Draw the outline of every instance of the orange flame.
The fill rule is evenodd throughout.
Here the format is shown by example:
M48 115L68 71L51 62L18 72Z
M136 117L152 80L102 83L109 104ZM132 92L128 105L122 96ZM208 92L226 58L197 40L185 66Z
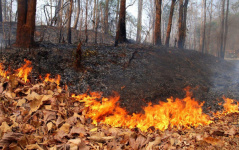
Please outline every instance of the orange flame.
M27 78L29 74L32 70L32 67L28 67L31 65L31 61L24 59L25 63L22 67L16 70L17 74L15 75L19 77L19 78L23 78L26 83L28 80Z
M224 98L224 104L223 105L224 109L223 114L225 114L239 112L239 102L237 102L232 99L226 98L224 96L223 100Z
M46 74L45 79L44 81L47 82L55 82L59 87L60 84L61 76L59 75L56 76L56 78L50 78L50 74Z
M0 62L0 76L5 77L7 77L7 71L4 70L2 64Z
M85 102L85 105L88 109L87 117L91 118L93 120L93 124L104 123L116 127L125 127L132 128L136 127L146 132L149 127L153 126L157 129L164 130L170 127L184 128L188 128L194 126L196 127L200 125L207 125L211 123L209 116L203 113L201 108L204 103L200 104L191 97L188 91L187 96L183 99L175 99L169 98L167 102L161 102L157 105L152 106L150 103L147 107L143 108L145 113L146 114L138 114L128 115L125 109L121 108L118 104L119 96L114 97L110 98L102 98L101 102L96 100L100 98L98 93L92 93L89 95L83 95L75 96L75 98L82 102Z

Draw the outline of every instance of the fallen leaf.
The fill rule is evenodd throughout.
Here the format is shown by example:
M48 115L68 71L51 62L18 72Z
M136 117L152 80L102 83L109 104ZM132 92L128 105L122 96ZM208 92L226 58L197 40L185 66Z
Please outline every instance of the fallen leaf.
M3 122L1 126L0 127L0 131L4 133L9 132L13 131L12 130L11 127L6 123L8 122Z
M146 150L153 150L153 148L156 144L157 145L161 143L161 137L156 137L156 138L153 142L149 142L148 147L147 145Z
M28 145L27 144L26 149L34 150L32 149L43 150L43 148L42 148L37 144L30 144L32 145Z
M92 137L88 137L88 139L96 142L103 143L109 140L112 140L116 138L115 136L102 137L100 136L90 136Z

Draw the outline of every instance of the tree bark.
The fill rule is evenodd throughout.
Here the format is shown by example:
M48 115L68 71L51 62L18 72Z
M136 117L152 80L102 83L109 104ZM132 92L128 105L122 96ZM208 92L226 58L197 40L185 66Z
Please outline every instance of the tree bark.
M220 35L220 44L219 57L223 59L224 59L224 52L223 48L224 40L224 26L225 26L224 22L225 18L224 20L225 8L225 0L222 0L222 4L221 15L221 20Z
M202 19L201 24L200 39L200 51L203 53L205 53L205 36L206 22L206 0L202 0L203 8L202 14L201 17L201 21Z
M126 16L126 0L121 0L120 7L120 11L118 25L116 34L115 45L116 46L119 44L117 43L122 43L127 41L126 36L126 24L125 20Z
M138 3L138 13L137 28L137 33L136 42L139 43L141 42L141 37L142 23L142 10L143 0L139 0Z
M186 37L187 23L186 25L187 21L187 13L188 1L190 0L185 0L183 7L183 48L185 45Z
M117 0L117 7L116 14L115 25L117 30L118 21L119 13L119 7L120 3L118 2L121 0Z
M162 0L155 0L156 10L156 17L155 24L154 39L154 44L157 45L162 45L161 38L161 10Z
M88 41L88 34L87 29L88 31L87 27L88 23L87 21L88 13L88 0L86 0L86 3L85 8L86 6L85 11L86 9L85 16L85 43L89 42Z
M2 0L0 0L0 22L2 22Z
M96 1L95 12L95 45L97 42L97 38L98 30L97 32L98 28L99 16L99 9L98 8L99 0Z
M178 27L178 37L179 35L178 40L178 48L183 48L183 0L180 0L179 3L179 12Z
M165 44L168 48L169 46L170 34L171 32L172 22L174 10L174 8L176 0L172 0L170 11L170 14L168 24L166 38Z
M224 38L223 51L223 55L225 55L226 45L227 41L228 27L228 21L229 7L229 0L227 0L226 16L225 21L225 33Z
M79 18L81 5L80 4L80 0L77 0L78 4L77 8L77 12L76 16L73 27L75 29L77 29L77 26Z
M206 47L206 53L208 53L209 55L210 51L211 37L211 30L212 24L211 26L212 22L212 16L213 8L212 10L213 6L212 8L213 4L213 0L211 0L210 6L211 4L210 8L209 23L208 35L207 46L206 45L207 49Z
M104 24L104 30L105 34L108 34L109 29L108 25L109 27L108 23L108 19L109 9L109 0L105 0L105 11ZM103 19L103 18L102 17L102 19Z
M36 5L36 0L18 0L18 17L17 28L16 41L15 46L18 47L25 48L29 48L37 45L35 44L34 39L35 23Z
M71 18L72 12L73 0L70 0L70 2L68 14L67 30L67 41L70 45L72 43L71 38Z

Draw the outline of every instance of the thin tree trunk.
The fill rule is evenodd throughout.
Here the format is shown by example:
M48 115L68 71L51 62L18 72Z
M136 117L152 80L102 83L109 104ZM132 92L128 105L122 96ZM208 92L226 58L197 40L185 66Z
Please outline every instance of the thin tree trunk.
M72 43L71 38L71 18L72 12L73 0L70 0L70 3L68 15L67 30L67 41L70 45Z
M115 23L116 29L117 31L118 22L119 12L119 8L120 2L119 4L120 0L117 0L117 4L116 17Z
M2 0L0 0L0 22L2 22Z
M109 9L109 0L105 0L105 11L104 24L104 30L105 34L108 34L109 29L108 25L109 27L108 23L108 19ZM103 19L103 18L102 17L102 19Z
M169 46L170 34L171 32L172 22L174 10L174 8L176 0L172 0L170 11L170 14L168 24L166 38L165 44L168 48Z
M7 0L2 1L4 2L3 13L4 11L4 22L8 21L7 20Z
M227 40L228 28L228 21L229 7L229 0L227 0L226 16L225 21L225 33L224 38L223 51L223 57L225 54Z
M119 44L117 43L122 43L127 41L126 36L126 24L125 20L126 16L126 0L121 0L120 7L120 11L118 25L116 34L115 45L116 46Z
M62 20L63 10L62 6L63 8L63 0L59 0L58 5L59 12L58 19L58 27L61 27L62 25Z
M34 38L35 24L36 5L36 0L29 0L31 1L25 0L18 0L18 15L17 30L16 41L15 46L20 47L25 47L29 48L35 46Z
M205 47L207 47L206 51L209 55L210 51L210 46L211 42L210 44L211 40L211 30L212 24L211 26L212 22L212 15L213 9L212 11L213 6L212 8L213 4L213 0L211 0L211 2L210 6L211 4L210 9L209 23L208 35L207 46Z
M201 26L200 41L200 51L203 53L205 53L205 36L206 22L206 0L202 0L203 8L202 14L201 17L202 15L201 21L202 19Z
M93 29L95 32L96 20L96 0L94 0L94 4L93 15Z
M85 43L89 42L88 41L88 34L87 29L88 31L87 26L88 22L87 24L88 10L88 0L86 0L86 6L85 10L86 8L85 17Z
M185 46L186 36L187 24L186 26L187 20L187 11L188 1L190 0L185 0L183 7L183 48Z
M178 37L179 35L178 40L178 48L183 48L183 0L180 0L179 3L179 12L178 27Z
M98 0L96 1L95 12L95 45L97 42L97 36L98 32L97 29L98 31L98 26L99 14L98 16L99 12L98 5Z
M75 29L77 29L77 26L79 18L81 5L80 4L80 0L77 0L78 4L77 8L77 12L76 16L73 27Z
M139 0L138 3L138 14L137 29L137 33L136 42L139 43L141 42L141 37L142 23L142 10L143 0Z
M155 45L162 45L161 38L161 10L162 0L155 0L156 10L156 14L155 27L154 36L155 34L154 38L154 41Z
M225 6L225 0L222 0L222 4L221 15L221 21L220 36L220 48L219 57L224 59L224 52L223 47L224 41L223 43L224 39L224 26L225 26L224 22L225 18L224 20Z

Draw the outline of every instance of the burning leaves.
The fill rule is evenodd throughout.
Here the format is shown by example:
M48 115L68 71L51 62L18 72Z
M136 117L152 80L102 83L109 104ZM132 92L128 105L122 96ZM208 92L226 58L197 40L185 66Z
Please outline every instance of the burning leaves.
M110 149L114 150L119 149L143 149L147 150L160 149L178 149L182 148L193 149L199 148L206 149L212 149L224 147L227 149L237 149L239 145L239 134L238 125L236 119L239 115L238 110L238 103L234 103L232 99L225 99L224 108L224 113L216 113L220 117L210 119L210 117L202 112L202 108L203 103L199 104L188 92L184 99L175 99L169 98L167 102L161 102L157 105L150 104L144 108L145 113L129 115L126 111L118 105L119 96L108 98L103 98L100 93L92 92L85 94L74 96L69 96L69 92L59 87L60 76L54 79L49 78L50 74L45 78L45 82L34 85L29 83L23 84L21 79L27 82L26 73L18 76L19 74L7 76L2 69L3 74L0 86L1 91L0 94L1 99L0 104L0 148L7 149L7 148L14 149L68 149ZM29 62L25 61L27 65L22 66L22 70L29 70Z

